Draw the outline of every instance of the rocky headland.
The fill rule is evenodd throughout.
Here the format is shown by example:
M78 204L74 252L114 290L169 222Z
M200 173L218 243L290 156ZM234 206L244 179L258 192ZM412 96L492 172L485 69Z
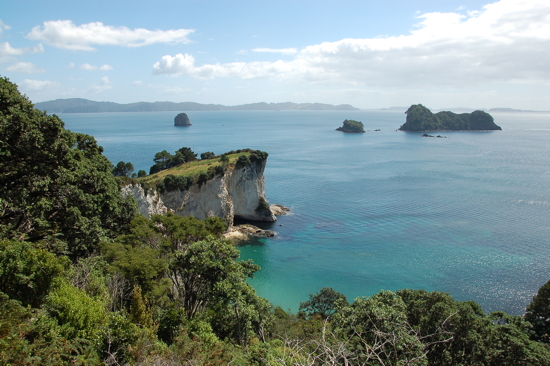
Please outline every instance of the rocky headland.
M492 116L484 111L478 110L471 113L465 113L457 114L448 111L444 111L433 114L429 109L420 104L410 106L405 113L407 115L405 123L398 130L416 132L427 131L460 131L501 130L501 127L495 124Z
M213 177L205 182L195 183L187 187L161 191L153 188L149 188L139 183L128 184L122 188L122 192L133 197L137 201L139 213L147 217L157 214L164 214L170 211L182 216L193 216L200 219L215 216L222 218L228 225L227 237L237 241L244 240L250 236L270 237L275 235L274 231L260 229L250 224L240 225L233 225L235 219L253 221L273 222L277 220L276 215L283 215L288 213L289 209L280 205L270 206L267 202L265 191L264 172L266 164L266 159L249 159L246 164L233 164L228 166L222 174Z

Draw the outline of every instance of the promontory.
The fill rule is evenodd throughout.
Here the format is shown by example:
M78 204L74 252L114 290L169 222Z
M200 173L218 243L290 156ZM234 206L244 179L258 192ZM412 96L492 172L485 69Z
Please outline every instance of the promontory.
M495 124L492 116L484 111L478 110L471 113L464 113L458 114L448 111L442 111L434 114L427 108L421 104L412 105L405 113L407 115L405 123L398 130L405 131L453 131L482 130L501 130L501 127Z
M365 133L364 127L363 123L358 121L352 120L346 120L343 122L343 126L336 129L338 131L340 131L348 133Z

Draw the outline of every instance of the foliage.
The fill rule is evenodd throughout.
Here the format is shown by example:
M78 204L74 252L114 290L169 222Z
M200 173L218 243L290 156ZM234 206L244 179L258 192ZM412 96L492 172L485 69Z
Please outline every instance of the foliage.
M196 160L197 154L193 152L191 148L187 147L182 147L176 151L174 155L171 155L168 151L164 150L155 154L154 159L155 164L150 168L150 174L154 174L161 171L190 162Z
M534 296L532 301L527 307L525 316L525 320L531 323L533 325L531 339L548 344L550 341L550 280L538 290L538 294Z
M68 339L60 334L58 322L47 316L47 311L27 308L20 305L18 301L9 299L7 295L0 293L0 364L10 366L10 365L27 366L35 365L46 366L69 365L87 365L100 364L97 354L86 339Z
M148 174L143 170L139 170L137 174L137 177L140 178L144 177Z
M68 338L81 338L89 340L98 345L102 340L102 330L106 323L106 307L103 299L99 298L94 298L88 295L82 290L75 287L66 281L61 281L57 287L49 294L46 304L46 308L51 315L56 318L61 327L61 333Z
M220 218L211 217L203 221L190 217L182 217L172 214L154 216L149 220L139 216L132 222L130 234L121 237L114 243L104 243L104 249L107 257L115 269L124 274L128 280L143 289L143 298L151 305L162 305L172 311L164 312L161 330L165 339L172 341L175 337L175 330L166 323L167 319L175 319L175 323L181 323L181 315L177 309L182 309L185 318L191 319L202 314L209 314L216 333L222 336L244 342L253 334L262 333L265 329L269 316L267 301L258 297L246 281L259 268L251 262L236 261L240 253L231 241L219 238L227 227ZM141 294L137 297L135 289L131 309L137 309L141 298ZM132 315L135 324L137 318Z
M255 210L255 211L259 213L266 212L271 212L270 209L269 203L266 201L264 197L260 197L258 204L258 205Z
M135 324L143 328L153 328L153 320L151 311L148 309L142 296L141 288L135 285L132 296L132 300L130 304L130 311L129 313L131 321Z
M235 165L237 168L241 168L246 166L250 164L250 160L248 156L246 155L240 155Z
M205 160L212 159L216 158L216 155L212 152L203 152L205 153L201 153L200 156L201 160Z
M228 164L229 162L229 158L227 154L222 154L219 159L219 161L223 164Z
M485 315L478 304L470 301L466 302L455 301L449 294L438 292L428 292L424 290L409 290L405 289L397 292L407 306L407 316L409 323L419 331L419 335L425 344L429 364L434 365L538 365L549 364L550 360L548 350L538 346L535 342L529 341L526 331L528 326L521 318L509 316L501 312Z
M21 302L24 306L39 307L42 303L52 287L56 278L62 275L68 270L69 260L65 257L58 257L44 249L35 246L30 243L3 239L0 242L0 291L6 294L11 298L16 299Z
M311 316L319 315L323 320L328 318L335 313L337 307L341 307L348 304L346 297L342 294L329 287L324 287L316 294L310 294L308 301L300 303L299 310L304 312Z
M422 343L415 330L407 320L406 305L401 298L394 293L387 291L383 291L369 298L358 298L351 305L341 307L334 316L332 325L335 333L338 337L346 341L349 354L340 356L353 360L355 363L364 364L371 362L377 362L381 364L402 365L425 365L426 361Z
M115 236L124 231L135 211L134 203L121 195L118 185L111 172L111 164L102 154L103 150L91 136L65 131L63 122L56 115L50 116L33 108L32 103L18 92L17 87L5 78L0 78L0 186L4 187L0 193L0 225L5 225L10 236L34 241L59 233L67 243L71 253L75 256L93 251L100 240Z
M119 161L112 171L113 175L116 176L123 176L127 177L129 176L133 173L134 169L133 164L129 162L126 163L122 161Z
M170 174L165 177L163 181L163 185L161 191L166 191L183 190L187 190L194 182L194 177L177 176Z

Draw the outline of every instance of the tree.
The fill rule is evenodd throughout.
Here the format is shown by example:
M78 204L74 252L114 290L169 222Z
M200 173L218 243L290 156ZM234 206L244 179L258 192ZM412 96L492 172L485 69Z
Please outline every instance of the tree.
M158 172L169 168L170 167L169 163L172 157L172 155L166 150L162 150L164 151L158 152L156 153L153 160L154 160L155 164L150 168L150 174L153 174Z
M228 164L229 162L229 156L228 158L227 154L222 154L219 159L219 161L223 164Z
M402 299L394 293L389 291L383 291L369 298L357 298L353 304L339 308L337 314L335 314L331 325L336 335L341 341L345 342L348 353L345 357L353 364L394 365L426 365L426 357L423 344L416 330L407 320L406 306Z
M250 160L248 156L246 155L240 155L238 158L236 163L236 167L244 167L250 164Z
M175 152L175 155L172 155L165 150L162 151L155 154L154 160L155 164L150 168L150 175L161 171L167 169L186 163L196 160L197 154L194 153L191 148L187 147L182 147Z
M550 343L550 281L549 281L539 289L537 295L534 296L532 301L526 309L525 320L531 323L533 327L532 330L532 334L531 338L534 340L545 343Z
M147 175L145 171L143 170L139 170L137 174L138 178L141 178L146 176Z
M113 172L112 170L114 176L123 176L127 177L131 175L133 173L134 169L133 164L129 162L126 163L122 161L121 161L117 163L117 164L113 170Z
M331 288L324 287L316 294L310 294L308 301L300 303L300 307L299 310L306 312L309 316L318 315L325 319L329 318L333 314L335 313L337 305L343 306L347 304L347 300L345 296Z
M56 279L67 271L69 266L69 262L67 258L62 256L58 258L53 254L44 249L34 247L31 243L18 241L13 241L4 239L0 241L0 292L7 294L10 298L15 299L21 302L23 306L39 307L47 296Z
M200 158L201 156L201 160L206 160L215 158L217 156L212 152L203 152L205 153L201 153Z
M111 171L112 164L102 155L103 150L91 136L66 130L62 121L55 115L49 115L34 108L32 103L18 92L17 87L6 78L0 78L0 187L0 223L8 236L36 242L48 236L59 234L74 257L93 251L100 240L114 237L123 232L136 212L135 204L132 199L123 197L120 192L118 184Z
M186 147L182 147L176 151L176 155L178 158L178 162L171 165L174 166L179 165L185 163L191 162L192 161L197 160L197 154L193 152L192 148Z

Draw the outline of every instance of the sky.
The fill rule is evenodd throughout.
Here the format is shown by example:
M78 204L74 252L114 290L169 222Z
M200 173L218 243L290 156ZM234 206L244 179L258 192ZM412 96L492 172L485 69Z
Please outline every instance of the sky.
M550 110L550 0L503 0L494 2L473 0L363 1L347 0L283 0L273 1L251 0L168 0L164 1L88 0L17 0L0 3L0 75L9 78L34 103L62 98L80 98L121 103L167 101L235 105L259 102L277 102L349 104L364 110L421 103L430 108L493 108L502 107L532 110Z

